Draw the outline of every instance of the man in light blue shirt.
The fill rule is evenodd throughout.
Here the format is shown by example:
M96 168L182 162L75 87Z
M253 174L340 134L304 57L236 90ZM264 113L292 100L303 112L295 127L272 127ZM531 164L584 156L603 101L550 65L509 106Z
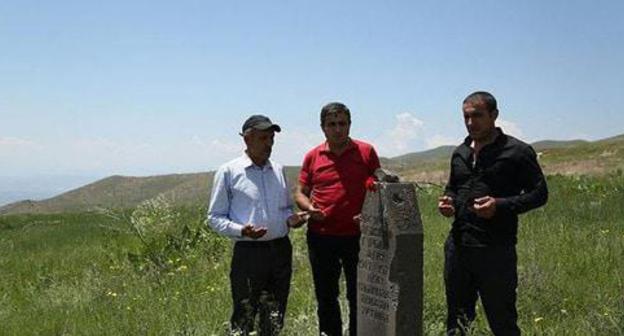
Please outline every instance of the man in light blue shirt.
M292 247L288 237L289 227L299 227L305 222L306 212L292 213L293 204L283 169L281 165L269 159L274 141L274 134L281 131L280 126L271 122L266 116L254 115L246 120L242 128L242 134L246 147L245 154L221 166L215 174L208 214L208 222L214 231L230 238L235 242L230 275L233 304L233 311L230 322L232 332L246 335L254 330L255 318L259 315L260 335L276 335L282 327L286 308L292 270Z

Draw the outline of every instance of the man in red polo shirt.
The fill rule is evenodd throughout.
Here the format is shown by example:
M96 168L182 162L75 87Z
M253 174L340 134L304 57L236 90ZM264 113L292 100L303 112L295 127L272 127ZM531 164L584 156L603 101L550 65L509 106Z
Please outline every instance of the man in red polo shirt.
M360 236L359 219L366 191L365 184L370 182L374 172L380 165L378 157L374 149L370 144L349 138L349 132L351 124L350 111L344 104L335 102L324 106L321 111L321 127L327 140L306 154L300 173L298 187L295 193L295 200L300 209L308 212L310 216L307 234L308 249L318 306L319 332L331 336L342 335L342 319L338 300L340 272L344 269L347 291L346 296L349 302L349 335L356 336L356 310L357 268Z

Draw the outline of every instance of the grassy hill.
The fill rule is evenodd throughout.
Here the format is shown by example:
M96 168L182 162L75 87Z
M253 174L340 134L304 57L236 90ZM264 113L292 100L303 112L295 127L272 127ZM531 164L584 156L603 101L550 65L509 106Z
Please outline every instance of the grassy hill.
M231 302L228 273L232 250L230 241L209 230L201 231L200 240L194 243L193 235L183 235L187 226L194 232L204 226L205 207L179 209L177 216L167 216L172 210L152 215L156 223L175 221L173 236L162 237L157 230L147 230L141 238L130 229L127 221L92 213L0 216L0 335L224 335L231 312ZM518 309L519 325L524 335L622 335L624 320L624 269L621 264L624 259L624 207L613 205L624 204L624 174L606 176L548 176L551 198L546 206L521 216L518 244ZM442 270L444 262L443 246L451 221L437 214L436 205L441 188L433 187L419 191L418 201L424 227L424 289L423 335L434 336L443 335L446 310ZM315 299L306 246L305 228L290 232L293 248L293 275L283 336L318 336ZM491 335L481 305L471 335ZM159 257L164 263L156 268L151 256Z
M214 172L203 172L205 173L178 174L142 177L111 176L79 188L45 200L39 201L25 200L0 207L0 215L27 213L53 213L94 211L104 208L112 209L127 208L133 208L143 201L154 198L162 194L173 204L177 206L207 204L212 187ZM295 181L300 167L286 167L286 174L289 181Z
M571 147L588 143L588 141L582 140L557 141L549 140L545 140L543 141L539 141L531 144L536 151L550 150L548 149L562 148Z
M558 173L567 175L582 174L588 174L597 175L616 170L624 170L624 135L618 136L596 141L580 143L568 146L546 148L541 150L537 149L543 169L548 173Z
M389 159L383 158L380 160L384 163L390 168L394 166L403 168L408 167L421 162L428 161L433 161L443 159L447 159L454 150L455 146L441 146L436 148L420 152L404 154L404 155L393 157Z
M206 204L212 187L213 172L178 174L144 177L112 176L49 199L38 201L23 201L0 207L0 215L24 213L55 213L93 211L99 208L132 208L141 202L163 194L175 205L189 205ZM624 134L618 136L591 142L581 140L563 141L542 141L532 144L538 153L539 160L546 174L576 175L580 174L599 175L618 170L624 170ZM391 158L380 158L384 167L396 172L406 181L443 185L448 175L449 158L454 146L443 146L427 151L407 154ZM287 177L291 184L296 183L299 167L286 167Z
M0 213L49 213L72 212L93 211L99 208L133 208L142 201L164 194L176 204L190 204L205 203L208 198L208 189L211 185L213 173L210 173L180 174L144 177L135 177L113 176L106 178L46 200L38 201L23 201L11 204L0 208Z
M618 170L624 170L624 134L617 136L592 142L581 140L559 141L545 140L531 144L538 154L540 164L547 175L559 174L568 175L586 174L591 175L603 175ZM428 183L444 184L448 176L449 157L452 152L453 147L441 147L425 152L405 155L387 160L388 168L397 170L405 180L423 183Z

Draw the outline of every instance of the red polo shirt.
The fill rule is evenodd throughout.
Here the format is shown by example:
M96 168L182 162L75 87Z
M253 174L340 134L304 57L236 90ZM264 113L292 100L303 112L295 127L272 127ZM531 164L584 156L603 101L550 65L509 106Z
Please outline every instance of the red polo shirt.
M326 217L323 221L309 221L308 228L311 232L322 235L343 236L354 236L360 233L359 225L352 219L355 215L360 214L366 192L365 182L380 165L379 159L374 149L371 145L361 141L351 139L347 149L339 156L332 153L326 143L321 144L307 153L304 159L299 178L299 182L308 187L311 192L310 199L325 213Z

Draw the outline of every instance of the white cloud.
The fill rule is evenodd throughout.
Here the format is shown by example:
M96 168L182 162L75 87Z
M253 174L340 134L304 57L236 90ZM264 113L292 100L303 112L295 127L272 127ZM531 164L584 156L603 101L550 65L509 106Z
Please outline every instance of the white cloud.
M40 140L35 142L25 138L0 137L0 153L7 158L7 164L2 167L0 174L9 175L17 172L63 174L88 174L107 175L111 174L140 175L206 171L215 169L220 165L240 155L244 149L244 144L240 136L234 134L221 136L214 134L208 136L190 135L172 140L159 137L117 138L96 136L68 137ZM457 142L440 135L427 140L427 131L423 122L411 113L401 113L379 122L375 129L380 135L371 139L381 156L394 156L422 149L423 145L433 147L437 145ZM324 135L318 127L303 128L288 128L276 135L272 158L285 165L300 165L306 152L324 141Z
M501 119L497 119L496 124L499 127L501 127L504 133L508 134L521 139L524 139L524 134L523 132L517 124L513 122Z
M274 147L273 148L272 158L278 162L285 165L301 165L304 155L310 150L321 143L325 140L323 133L320 129L316 128L316 131L305 130L289 128L289 129L276 134Z
M289 128L288 130L284 129L280 132L275 134L275 141L272 153L271 158L280 163L286 165L301 165L304 155L311 149L324 141L324 136L320 128L314 131ZM209 157L212 166L217 166L242 154L245 147L243 141L239 136L234 142L234 138L228 139L213 139L205 140L198 136L193 136L190 141L191 145L198 148L201 152L199 156ZM197 152L196 149L191 152Z
M0 137L0 146L14 147L21 146L28 146L36 144L33 141L21 138L13 137Z
M190 143L191 145L200 146L205 146L205 142L201 139L202 138L196 135L193 135L191 138Z
M425 123L413 116L409 113L401 113L395 117L397 122L396 126L391 132L391 137L397 146L405 147L405 141L417 138L420 134L420 131Z
M406 112L407 113L401 113L395 116L395 125L381 136L382 137L375 142L382 156L394 156L402 154L406 152L410 149L410 145L416 140L423 136L424 122L414 116L410 113Z
M217 154L224 154L224 155L240 153L243 148L243 144L241 140L235 142L230 139L220 139L216 138L205 140L197 135L193 135L190 140L190 145L194 147L199 147L202 151L206 151L210 153Z

